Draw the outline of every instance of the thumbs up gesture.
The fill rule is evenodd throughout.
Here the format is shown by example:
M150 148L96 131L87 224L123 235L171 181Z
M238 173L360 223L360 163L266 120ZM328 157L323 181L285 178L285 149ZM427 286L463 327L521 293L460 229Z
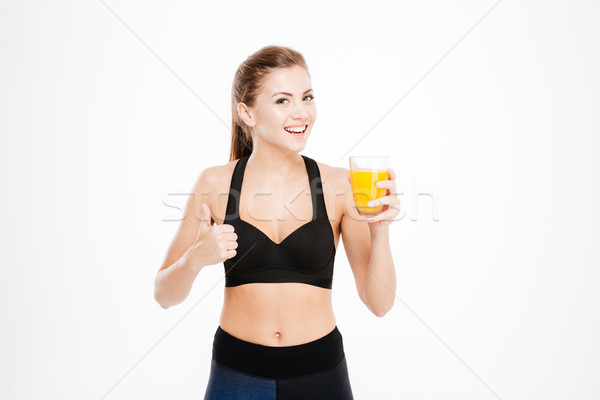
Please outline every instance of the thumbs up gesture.
M224 224L211 226L211 213L210 209L206 203L202 203L202 214L197 236L195 243L188 249L188 256L192 264L201 267L216 264L224 261L235 256L237 253L235 249L238 247L237 236L232 225Z

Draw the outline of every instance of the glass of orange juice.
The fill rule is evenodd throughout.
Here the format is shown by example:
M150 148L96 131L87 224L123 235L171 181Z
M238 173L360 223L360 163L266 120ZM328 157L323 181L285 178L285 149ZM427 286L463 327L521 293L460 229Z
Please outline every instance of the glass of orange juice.
M387 188L379 188L374 185L377 181L389 179L387 170L389 163L389 156L350 156L350 173L353 198L359 214L367 216L374 216L380 214L384 206L368 207L367 203L371 200L382 197L387 195Z

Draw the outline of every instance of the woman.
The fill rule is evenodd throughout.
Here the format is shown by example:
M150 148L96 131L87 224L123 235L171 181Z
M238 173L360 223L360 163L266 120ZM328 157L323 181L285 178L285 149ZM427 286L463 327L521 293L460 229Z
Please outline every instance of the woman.
M384 211L367 223L354 209L347 169L331 167L299 154L305 147L317 116L308 68L301 54L287 47L267 46L248 57L237 70L232 87L232 135L230 163L205 169L195 183L194 192L186 206L185 216L172 242L156 280L155 298L164 309L184 301L202 267L224 262L226 279L224 301L220 322L214 337L210 376L204 399L353 399L341 336L336 324L331 302L333 263L340 236L343 240L360 299L376 316L382 316L393 306L396 281L387 228L399 211L399 201L395 194L394 172L389 168L390 179L378 182L378 186L387 188L389 195L375 200L373 205L382 205Z

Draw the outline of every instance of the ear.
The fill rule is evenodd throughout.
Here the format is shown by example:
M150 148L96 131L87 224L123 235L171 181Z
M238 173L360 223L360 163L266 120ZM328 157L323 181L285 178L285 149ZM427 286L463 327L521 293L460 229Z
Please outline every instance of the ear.
M238 114L243 121L250 127L253 127L256 123L251 111L247 106L245 103L240 102L237 106L237 110Z

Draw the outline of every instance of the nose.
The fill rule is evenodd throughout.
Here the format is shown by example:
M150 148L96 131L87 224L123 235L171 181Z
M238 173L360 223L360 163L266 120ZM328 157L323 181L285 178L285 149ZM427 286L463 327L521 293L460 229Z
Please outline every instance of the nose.
M308 112L307 107L304 103L300 102L296 102L294 107L292 111L292 118L299 120L307 120L309 116Z

